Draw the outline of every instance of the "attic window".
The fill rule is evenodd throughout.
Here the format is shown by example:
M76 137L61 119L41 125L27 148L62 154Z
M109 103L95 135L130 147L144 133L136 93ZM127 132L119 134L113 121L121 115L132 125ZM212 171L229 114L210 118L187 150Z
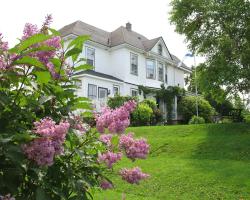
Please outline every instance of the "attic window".
M162 55L162 45L160 43L158 46L158 54L161 55Z

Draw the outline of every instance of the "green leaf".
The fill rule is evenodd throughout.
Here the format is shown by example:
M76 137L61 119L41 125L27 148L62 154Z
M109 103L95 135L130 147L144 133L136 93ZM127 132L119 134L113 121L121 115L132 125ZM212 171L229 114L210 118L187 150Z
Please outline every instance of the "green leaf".
M22 41L12 49L9 51L13 52L14 51L15 53L19 53L25 50L33 45L47 40L51 38L51 36L49 35L47 35L39 33L37 34L36 34L30 37L23 41Z
M72 40L68 46L68 48L69 48L73 46L78 46L82 44L86 41L90 39L90 36L86 35L81 35L83 36L78 36L78 37Z
M117 135L114 135L111 140L111 142L112 146L117 147L119 143L119 139Z
M29 50L25 51L25 54L28 54L32 52L43 51L55 51L56 49L56 48L44 45L41 46L36 48L27 49Z
M66 58L71 57L69 56L77 55L77 58L82 51L82 49L77 48L73 48L68 51L67 52L65 55Z
M71 108L75 110L78 109L83 109L92 110L92 106L91 108L90 103L86 102L79 102L74 106Z
M51 79L51 77L50 72L46 71L38 71L36 72L35 73L36 77L37 75L37 82L41 84L45 84L49 82Z
M49 27L49 31L54 35L57 36L61 36L61 33L58 31L54 29L50 28Z
M53 63L53 64L55 67L55 68L59 69L61 65L61 60L57 58L53 58L49 60Z
M30 141L35 138L35 137L31 135L28 133L21 133L19 134L15 134L13 137L13 141L20 143L24 143L25 141L25 143Z
M13 62L12 65L21 65L25 64L23 65L34 66L42 69L46 69L44 65L37 59L29 56L25 56Z
M93 66L86 64L82 65L81 65L74 68L74 71L85 70L89 70L93 69Z

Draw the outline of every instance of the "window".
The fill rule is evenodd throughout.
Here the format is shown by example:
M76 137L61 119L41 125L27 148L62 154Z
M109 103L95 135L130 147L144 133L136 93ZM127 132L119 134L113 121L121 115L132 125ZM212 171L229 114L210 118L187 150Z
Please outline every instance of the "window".
M97 86L92 84L88 84L88 98L92 99L96 99L97 97Z
M98 98L101 99L106 99L108 96L108 89L106 88L99 87L98 90Z
M164 71L163 64L159 62L158 63L158 80L160 81L164 81Z
M161 55L162 55L162 45L160 43L158 46L158 54Z
M133 97L137 97L138 95L138 90L136 89L131 89L131 96Z
M166 66L165 68L165 83L168 84L168 76L167 71L168 71Z
M130 53L130 57L131 69L130 70L131 74L136 75L138 75L138 55L134 54L135 53Z
M147 59L146 62L146 77L150 79L155 79L155 61L150 59Z
M115 85L113 87L113 92L114 96L117 95L121 94L120 93L120 89L119 86Z
M94 66L95 64L95 50L93 48L87 47L86 48L86 63L89 65Z

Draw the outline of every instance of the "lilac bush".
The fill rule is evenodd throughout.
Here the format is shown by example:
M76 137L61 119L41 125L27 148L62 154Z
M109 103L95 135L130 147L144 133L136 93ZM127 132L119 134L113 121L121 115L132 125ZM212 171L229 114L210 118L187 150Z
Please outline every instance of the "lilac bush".
M8 200L39 199L49 199L56 200L67 199L74 200L91 199L92 188L97 187L107 189L114 187L105 175L112 170L113 166L125 155L132 160L145 158L149 152L149 146L145 139L135 139L133 134L124 134L130 123L130 114L136 107L136 102L132 100L127 102L122 106L116 109L104 108L101 114L96 115L96 129L92 129L84 120L85 115L92 113L92 108L89 98L79 97L74 94L76 79L73 74L81 70L85 70L91 68L82 62L80 56L85 41L90 38L86 36L79 36L74 39L66 46L57 31L49 27L53 18L48 14L41 28L28 22L24 28L23 34L17 45L11 49L0 32L0 157L1 161L0 168L0 199ZM132 169L122 169L120 173L122 179L130 183L138 183L149 176L141 172L139 168ZM68 60L72 60L74 64L70 65ZM77 115L81 109L85 111Z

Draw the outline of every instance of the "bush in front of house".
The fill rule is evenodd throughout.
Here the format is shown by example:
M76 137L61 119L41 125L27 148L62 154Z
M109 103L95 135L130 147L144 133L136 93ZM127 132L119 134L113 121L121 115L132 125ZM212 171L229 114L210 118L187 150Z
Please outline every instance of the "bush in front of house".
M137 107L133 112L131 115L131 124L134 126L143 126L150 125L150 122L153 115L153 111L151 107L148 104L144 103L139 103Z
M157 105L156 101L150 99L146 99L141 103L144 103L148 105L153 111L153 112L150 122L151 125L155 125L161 123L163 120L163 115L161 111L157 106Z
M134 101L138 102L138 98L137 97L125 96L115 95L117 96L111 97L109 98L107 103L108 107L109 107L113 109L117 108L121 106L126 102L130 101L131 100L136 100Z
M186 96L182 98L179 104L179 112L182 114L184 123L188 123L191 120L192 116L196 115L196 97L194 96ZM201 97L197 97L198 104L199 116L204 118L205 122L211 122L211 118L215 113L214 108L210 105L208 101Z
M250 114L246 114L248 115L244 115L244 122L249 123L250 123Z
M190 119L189 124L204 124L205 122L204 118L202 117L196 116L194 116Z

